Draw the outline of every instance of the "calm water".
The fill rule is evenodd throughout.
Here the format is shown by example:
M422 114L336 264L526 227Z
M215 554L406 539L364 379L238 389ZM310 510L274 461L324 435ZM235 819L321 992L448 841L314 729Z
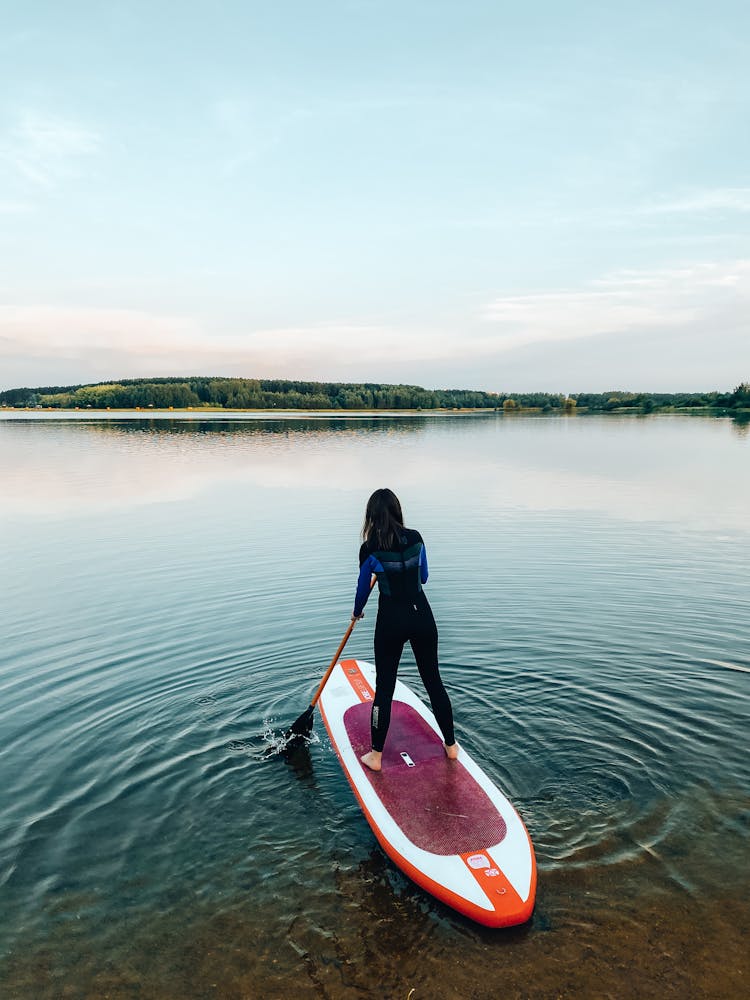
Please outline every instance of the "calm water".
M729 420L679 417L236 419L68 419L0 416L0 985L10 997L358 997L635 996L740 996L746 992L750 825L750 435ZM432 569L428 592L440 627L442 671L454 701L458 737L514 801L532 834L539 865L539 899L530 925L502 933L475 927L416 888L384 858L354 800L318 719L316 743L289 760L272 753L273 737L301 713L350 619L362 509L369 492L385 484L401 495L407 522L423 531ZM352 637L347 653L371 660L374 605ZM406 654L401 676L419 688L414 661Z

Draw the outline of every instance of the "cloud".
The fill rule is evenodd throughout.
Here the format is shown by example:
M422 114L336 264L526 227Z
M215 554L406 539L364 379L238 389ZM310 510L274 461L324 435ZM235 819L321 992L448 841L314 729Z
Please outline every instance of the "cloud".
M3 385L60 383L74 372L73 381L155 375L208 374L352 381L402 381L428 385L492 386L526 356L530 348L538 349L531 369L518 369L519 385L557 384L564 353L575 359L580 374L581 352L596 358L611 385L611 368L636 351L653 384L680 382L681 371L693 385L709 354L724 358L727 379L750 358L750 339L744 330L750 309L750 261L740 260L729 263L705 263L653 271L625 270L602 276L583 287L496 298L463 324L459 318L448 329L423 324L348 322L257 329L234 333L212 329L195 318L126 309L16 305L0 307L0 361Z
M750 187L731 187L694 191L683 196L645 205L636 210L640 215L655 215L704 214L720 212L734 212L745 213L750 212Z
M7 368L8 361L25 362L29 370L47 371L60 361L79 359L83 371L100 373L104 377L132 374L224 373L296 378L329 378L344 360L357 359L364 375L370 366L385 357L395 357L404 346L412 356L449 356L451 348L449 339L418 336L409 340L401 330L362 324L326 324L258 330L239 335L213 334L191 318L120 309L37 306L0 306L0 359Z
M200 333L194 324L185 318L166 315L157 315L136 310L103 308L35 306L0 306L0 346L0 351L8 352L8 344L15 344L32 352L56 355L97 348L132 350L141 353L148 353L183 344Z
M99 133L72 120L33 110L23 110L17 116L15 122L0 141L0 160L9 165L14 172L34 187L48 189L53 187L64 178L77 175L80 170L80 161L98 154L102 147L102 139Z
M656 333L679 330L693 332L701 328L707 337L717 333L717 320L720 316L723 324L745 321L750 303L750 260L740 260L727 263L702 263L676 268L650 271L622 270L593 281L583 288L516 296L501 297L488 304L481 312L481 320L495 328L497 339L494 343L497 351L511 351L534 343L555 342L616 334L627 335L648 332Z

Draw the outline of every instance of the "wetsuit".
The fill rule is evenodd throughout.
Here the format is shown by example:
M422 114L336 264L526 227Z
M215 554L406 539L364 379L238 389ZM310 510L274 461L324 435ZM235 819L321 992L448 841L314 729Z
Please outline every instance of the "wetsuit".
M382 751L389 726L398 666L405 642L409 641L435 716L447 747L455 742L451 702L441 680L438 665L438 633L432 611L422 588L428 577L427 559L423 539L417 530L402 528L398 542L392 551L384 551L367 542L362 545L359 555L360 570L354 608L355 617L361 614L369 596L371 574L378 576L379 600L374 639L376 674L376 691L371 714L372 749Z

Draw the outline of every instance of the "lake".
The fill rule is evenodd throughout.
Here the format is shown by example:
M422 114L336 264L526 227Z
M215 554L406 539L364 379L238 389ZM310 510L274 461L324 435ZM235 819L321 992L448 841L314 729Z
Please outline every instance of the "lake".
M750 441L748 426L726 419L680 416L360 416L71 414L0 413L0 580L0 980L8 997L452 998L624 996L735 997L747 991L750 810ZM408 522L425 537L431 572L427 590L439 625L442 673L453 702L458 738L518 807L536 847L539 876L536 910L524 927L495 932L474 925L417 888L384 856L357 805L318 717L311 746L288 758L274 752L276 738L306 706L351 617L364 502L381 485L397 491ZM371 660L375 598L351 638L346 654ZM399 676L422 692L413 659L407 649Z

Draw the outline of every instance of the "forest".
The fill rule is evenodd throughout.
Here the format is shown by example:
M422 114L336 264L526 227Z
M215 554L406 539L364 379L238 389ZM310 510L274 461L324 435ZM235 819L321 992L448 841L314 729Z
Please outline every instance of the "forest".
M323 382L234 378L192 377L137 379L67 386L21 387L0 392L0 406L21 408L100 409L182 409L379 410L447 410L498 409L508 413L516 410L601 412L630 411L646 413L668 410L706 409L732 411L750 408L750 383L740 383L732 392L676 393L631 392L616 390L600 393L512 393L457 389L427 389L419 386L396 384Z

